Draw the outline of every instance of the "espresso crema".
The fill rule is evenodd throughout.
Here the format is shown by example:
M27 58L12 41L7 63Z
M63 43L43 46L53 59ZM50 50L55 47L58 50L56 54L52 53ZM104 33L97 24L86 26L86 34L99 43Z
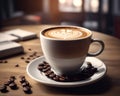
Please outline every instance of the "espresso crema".
M64 29L64 27L58 28L60 27L57 28L48 30L44 32L44 34L46 37L58 39L65 40L72 40L82 38L87 36L89 34L83 30L82 30L78 28L65 27Z

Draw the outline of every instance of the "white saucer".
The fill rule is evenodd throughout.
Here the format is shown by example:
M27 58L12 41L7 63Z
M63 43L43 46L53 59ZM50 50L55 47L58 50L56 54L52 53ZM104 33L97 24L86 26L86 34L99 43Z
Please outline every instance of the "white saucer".
M100 60L94 57L87 57L85 61L85 62L88 61L86 62L91 62L93 66L97 67L98 68L98 72L97 72L89 78L85 80L72 82L63 82L55 81L51 79L50 79L44 75L37 69L38 65L44 61L45 61L45 57L43 56L40 57L36 59L35 59L29 63L26 70L27 70L27 74L33 79L43 84L50 86L65 87L74 87L81 86L93 83L101 79L105 74L107 70L105 64ZM82 65L84 66L87 64L85 63Z

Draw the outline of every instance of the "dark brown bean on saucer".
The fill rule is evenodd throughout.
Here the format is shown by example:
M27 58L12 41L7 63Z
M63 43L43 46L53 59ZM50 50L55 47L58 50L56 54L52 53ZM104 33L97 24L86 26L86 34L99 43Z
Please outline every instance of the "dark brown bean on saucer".
M52 67L47 67L47 68L42 70L42 72L45 72L50 70L51 68Z
M65 77L61 76L59 77L59 81L65 81Z
M52 73L48 75L49 78L53 78L57 75L54 73Z
M54 79L52 80L59 81L59 76L57 75L51 79Z
M49 64L45 61L43 61L43 64Z
M42 71L43 70L43 66L38 66L38 70Z
M54 72L50 70L44 73L46 74L44 75L48 76L53 73L54 73Z

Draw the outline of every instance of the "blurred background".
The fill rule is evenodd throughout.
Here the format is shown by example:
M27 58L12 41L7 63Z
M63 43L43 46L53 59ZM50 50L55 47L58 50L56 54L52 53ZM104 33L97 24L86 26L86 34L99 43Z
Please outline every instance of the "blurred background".
M35 25L46 24L72 25L80 26L88 28L92 30L97 31L114 36L118 38L120 38L120 0L0 0L0 26L1 30L2 28L7 26L22 25Z

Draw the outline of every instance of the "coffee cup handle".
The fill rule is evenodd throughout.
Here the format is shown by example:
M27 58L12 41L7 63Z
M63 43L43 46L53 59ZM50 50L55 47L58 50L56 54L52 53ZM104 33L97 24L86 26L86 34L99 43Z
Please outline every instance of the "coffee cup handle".
M92 38L91 43L97 42L100 46L99 50L97 52L93 53L88 53L87 56L96 56L102 53L104 49L105 45L103 41L95 39L93 39Z

